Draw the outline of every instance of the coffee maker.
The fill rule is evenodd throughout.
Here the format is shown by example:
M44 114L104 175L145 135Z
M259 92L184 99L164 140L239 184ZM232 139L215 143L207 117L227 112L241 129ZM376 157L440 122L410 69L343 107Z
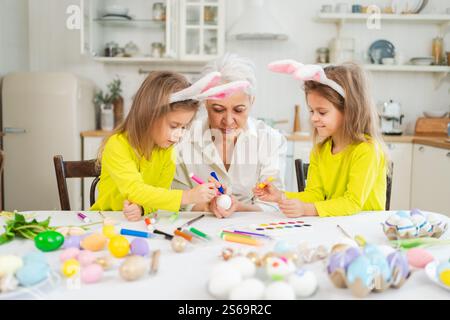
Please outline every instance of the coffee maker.
M401 135L403 132L401 128L402 120L404 116L401 111L401 107L399 103L390 100L389 102L384 102L382 106L382 112L380 116L381 120L381 130L383 134L388 135Z

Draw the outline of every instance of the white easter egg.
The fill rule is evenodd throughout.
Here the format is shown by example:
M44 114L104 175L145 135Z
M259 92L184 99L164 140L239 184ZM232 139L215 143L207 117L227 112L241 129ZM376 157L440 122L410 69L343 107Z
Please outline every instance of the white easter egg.
M255 265L249 258L241 256L239 256L233 258L229 260L228 264L230 264L232 268L239 270L243 279L253 277L256 271L256 267Z
M414 236L417 234L417 230L415 226L411 220L407 218L404 218L400 219L397 225L397 232L399 235L400 236L404 236L408 233Z
M293 274L289 277L288 282L292 287L297 297L308 297L312 295L316 291L318 284L317 279L314 273L310 271L303 269L299 269Z
M226 210L227 210L231 207L232 203L231 198L229 195L223 194L217 198L217 205Z
M23 262L22 258L19 257L14 255L3 255L5 256L0 256L0 277L11 274L13 274L19 269L23 266Z
M295 294L294 290L291 285L285 282L279 281L272 283L268 285L265 291L265 299L268 300L294 300L295 298Z
M232 290L230 294L230 300L261 300L264 296L265 286L261 280L255 278L251 278L245 280L238 285L234 288Z
M242 279L241 273L237 270L229 267L221 272L223 273L215 273L214 276L210 278L208 285L208 289L211 295L219 299L224 299L228 297L230 293L235 287L241 283Z
M399 220L401 219L398 215L394 214L392 215L386 220L386 224L390 225L391 226L395 226L397 225Z
M271 257L266 260L266 273L269 278L275 281L283 280L295 271L295 267L294 263L290 260L282 257Z
M411 220L417 228L419 228L426 222L426 218L424 216L416 214L411 217Z
M229 269L230 269L230 264L229 266L228 262L220 262L216 264L215 264L211 270L209 274L209 278L211 279L212 278L217 274L219 275L225 272Z

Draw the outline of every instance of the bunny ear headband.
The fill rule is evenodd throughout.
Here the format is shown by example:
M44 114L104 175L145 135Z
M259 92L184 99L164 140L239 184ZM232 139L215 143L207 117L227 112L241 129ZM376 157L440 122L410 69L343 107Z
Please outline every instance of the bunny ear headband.
M345 93L343 88L339 84L332 80L328 78L325 73L323 68L319 65L305 65L296 61L292 60L280 60L272 62L268 66L269 70L276 72L283 73L292 74L295 79L299 80L303 83L305 81L313 81L321 83L328 86L332 88L344 98L345 98Z
M222 85L216 86L219 82L221 78L221 72L211 72L200 79L189 87L182 90L178 92L173 93L170 98L170 103L178 102L188 100L196 100L200 101L208 99L220 100L225 98L240 90L247 88L251 84L247 81L235 81L227 83Z

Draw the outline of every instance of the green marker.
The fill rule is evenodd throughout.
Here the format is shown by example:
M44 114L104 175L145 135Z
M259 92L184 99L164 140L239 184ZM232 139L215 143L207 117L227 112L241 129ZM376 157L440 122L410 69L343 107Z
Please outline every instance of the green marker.
M210 239L208 235L198 230L193 227L192 226L189 230L189 231L198 236L209 240Z

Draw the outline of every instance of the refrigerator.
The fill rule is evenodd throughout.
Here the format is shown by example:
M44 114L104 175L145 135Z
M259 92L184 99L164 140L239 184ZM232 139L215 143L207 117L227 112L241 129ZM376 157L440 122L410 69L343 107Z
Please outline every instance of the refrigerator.
M7 74L2 80L1 93L1 105L2 145L5 155L3 178L3 204L4 210L32 211L37 210L60 210L59 197L53 160L53 156L59 154L63 156L64 160L82 160L81 131L95 129L95 112L93 102L95 88L92 82L70 73L24 72ZM82 180L72 178L67 180L71 210L81 210Z

